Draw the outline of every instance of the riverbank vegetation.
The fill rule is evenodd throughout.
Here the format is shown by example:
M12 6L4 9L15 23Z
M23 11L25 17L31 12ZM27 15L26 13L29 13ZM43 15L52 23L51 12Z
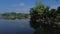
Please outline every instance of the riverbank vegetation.
M40 3L37 3L32 9L31 7L30 14L31 17L30 20L31 27L32 27L36 30L35 33L36 34L60 34L60 7L57 7L57 9L50 9L50 7L43 4L39 2Z
M0 19L24 19L29 18L29 14L25 13L18 13L12 12L10 13L6 13L0 14Z

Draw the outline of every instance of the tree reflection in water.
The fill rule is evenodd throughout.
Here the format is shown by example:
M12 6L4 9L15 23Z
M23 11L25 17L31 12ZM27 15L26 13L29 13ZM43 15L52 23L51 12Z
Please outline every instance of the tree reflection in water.
M30 21L30 26L35 29L35 30L34 34L60 34L60 29L59 25L55 24L52 23L51 25L47 24L41 24L40 26L33 23L37 23L35 22Z

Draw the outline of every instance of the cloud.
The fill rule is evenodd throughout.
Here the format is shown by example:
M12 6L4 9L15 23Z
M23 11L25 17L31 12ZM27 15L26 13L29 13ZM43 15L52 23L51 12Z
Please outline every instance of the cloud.
M24 6L25 4L24 3L20 3L20 6Z
M20 13L18 12L23 13L28 13L29 12L29 8L31 7L26 7L28 6L24 3L17 3L19 4L15 4L11 5L11 7L7 10L11 12L13 11L14 12Z
M25 3L21 3L12 5L10 6L15 8L18 7L24 7L25 5Z
M51 8L57 9L60 5L58 4L54 4L56 5L52 5Z
M12 12L23 13L29 13L29 9L31 8L24 3L17 3L19 4L14 4L7 8L2 10L0 10L2 13L8 12Z

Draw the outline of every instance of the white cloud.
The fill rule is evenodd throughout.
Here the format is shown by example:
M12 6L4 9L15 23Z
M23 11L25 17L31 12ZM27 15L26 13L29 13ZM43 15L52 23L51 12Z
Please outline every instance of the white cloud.
M20 4L15 4L10 7L24 7L25 5L25 3L18 3Z
M60 6L60 5L54 5L52 6L50 7L56 9Z
M28 13L29 12L29 8L31 7L28 7L24 4L26 3L17 3L19 4L14 4L9 7L8 11L11 12L15 12L20 13L18 12L24 13Z
M20 3L20 6L24 6L25 4L24 3Z

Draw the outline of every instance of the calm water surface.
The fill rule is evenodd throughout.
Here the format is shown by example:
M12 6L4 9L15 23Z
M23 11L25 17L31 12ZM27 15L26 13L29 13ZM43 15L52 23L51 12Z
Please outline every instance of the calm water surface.
M34 30L34 29L30 27L29 20L27 19L22 19L20 20L0 20L0 34L33 34Z

